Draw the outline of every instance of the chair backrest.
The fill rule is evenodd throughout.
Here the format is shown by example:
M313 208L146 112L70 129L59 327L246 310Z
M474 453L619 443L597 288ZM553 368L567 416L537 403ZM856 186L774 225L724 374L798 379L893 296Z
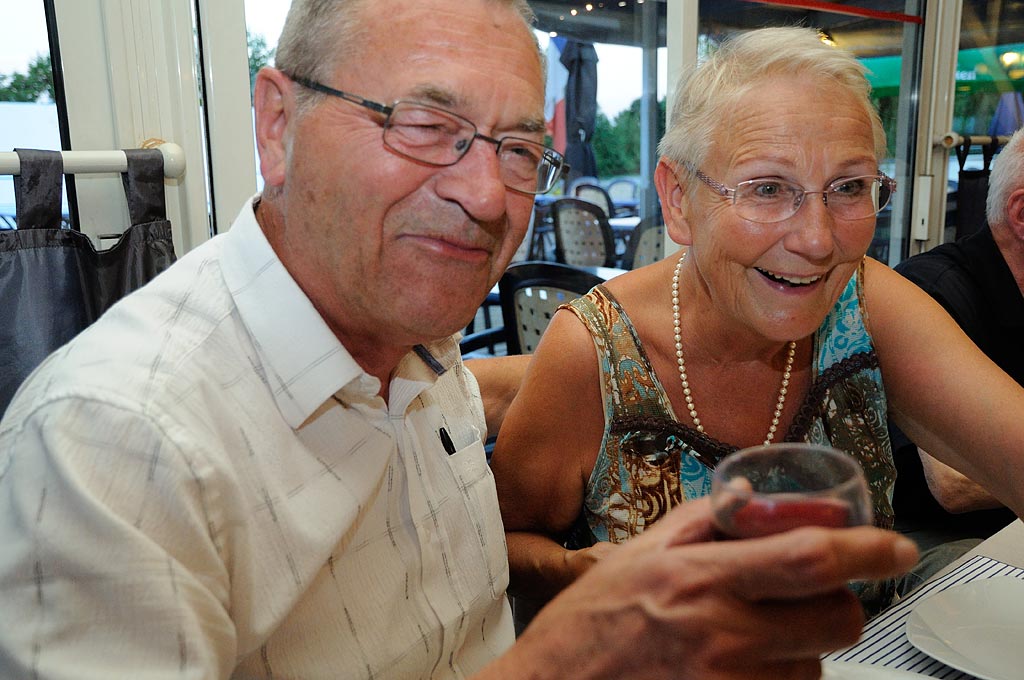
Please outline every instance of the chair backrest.
M612 230L608 222L606 213L594 204L583 200L571 198L563 198L552 202L551 209L555 235L556 258L558 262L575 266L600 266L611 267L615 266L616 255Z
M615 209L613 201L607 191L602 187L596 184L578 184L575 188L574 196L579 199L593 203L601 207L607 217L612 217L615 213Z
M660 260L665 256L665 227L660 221L653 218L646 218L636 226L630 236L626 251L623 258L623 269L635 269Z
M567 197L574 197L576 194L576 188L580 185L585 184L598 185L599 181L597 177L593 176L582 175L573 178L567 182L563 193Z
M637 197L639 186L635 180L628 178L620 178L607 183L606 190L612 201L623 200L635 200Z
M593 287L603 282L604 278L584 270L558 263L534 261L515 264L508 268L499 282L499 292L506 335L507 354L529 354L533 352L556 309L561 305L586 293Z

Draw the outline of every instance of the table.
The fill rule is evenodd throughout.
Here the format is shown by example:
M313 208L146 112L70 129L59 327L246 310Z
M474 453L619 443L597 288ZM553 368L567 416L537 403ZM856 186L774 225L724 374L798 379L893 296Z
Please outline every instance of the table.
M948 680L971 680L973 676L955 670L919 651L906 638L904 626L906 619L917 604L929 596L953 586L984 578L1007 575L1024 579L1024 525L1019 518L937 573L899 602L893 605L865 626L861 639L856 645L827 655L826 660L850 662L910 670L928 677L936 677Z
M580 270L586 271L599 277L606 281L629 271L629 270L614 267L592 266L564 265L573 267ZM497 296L499 293L499 286L497 282L491 289L490 294Z

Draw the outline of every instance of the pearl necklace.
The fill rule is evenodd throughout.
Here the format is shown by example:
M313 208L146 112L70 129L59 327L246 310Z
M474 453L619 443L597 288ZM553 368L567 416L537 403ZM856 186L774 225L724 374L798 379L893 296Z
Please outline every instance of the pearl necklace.
M681 267L686 257L685 250L675 268L672 283L672 305L674 324L674 336L675 350L680 380L687 408L696 430L703 433L704 429L696 410L686 371L682 350L679 303L679 283ZM789 341L786 363L772 419L763 443L767 447L775 437L785 403L795 355L796 341Z

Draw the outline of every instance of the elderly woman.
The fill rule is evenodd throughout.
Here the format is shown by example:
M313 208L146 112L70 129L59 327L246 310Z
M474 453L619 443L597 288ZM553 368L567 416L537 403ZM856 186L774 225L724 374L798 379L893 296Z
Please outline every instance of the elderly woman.
M812 29L775 27L743 34L727 43L679 85L655 178L669 236L685 248L663 261L613 279L555 314L502 426L492 462L506 527L514 593L549 596L573 580L606 550L640 532L676 504L707 494L715 462L738 448L784 440L828 443L858 459L869 481L876 525L891 528L894 468L886 426L888 416L935 455L985 484L1020 514L1024 500L1024 391L986 358L932 299L887 267L864 256L873 236L876 215L887 203L896 185L878 169L886 148L882 125L869 99L862 66L849 54L821 43ZM869 612L887 603L892 592L875 586L860 595Z

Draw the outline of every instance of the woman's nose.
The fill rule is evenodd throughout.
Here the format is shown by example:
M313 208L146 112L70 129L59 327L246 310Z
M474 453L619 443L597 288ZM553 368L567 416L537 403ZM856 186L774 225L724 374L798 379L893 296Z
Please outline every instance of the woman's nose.
M824 259L831 255L834 245L833 231L835 227L835 219L828 206L825 192L805 192L803 200L792 220L793 226L786 235L785 244L790 251L801 254L811 260Z

